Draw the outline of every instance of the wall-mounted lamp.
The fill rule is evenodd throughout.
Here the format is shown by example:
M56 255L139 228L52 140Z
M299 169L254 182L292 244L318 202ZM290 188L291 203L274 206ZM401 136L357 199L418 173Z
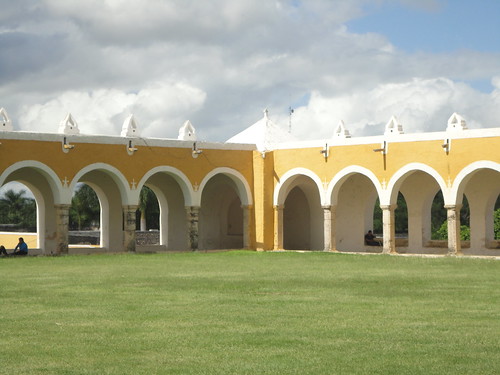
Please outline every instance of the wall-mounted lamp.
M138 148L134 147L132 143L132 140L129 140L127 147L127 152L129 155L133 155L137 150L138 152Z
M327 159L329 155L329 150L328 145L326 142L325 145L323 149L319 151L321 152L320 153L324 155L325 160Z
M63 152L67 153L68 152L75 147L75 145L71 145L67 140L67 137L64 137L63 140L62 144L62 148Z
M452 139L448 138L446 139L445 139L443 144L441 146L446 153L449 153L451 148L451 140Z
M384 141L381 143L381 147L377 149L373 149L374 152L380 152L384 155L387 154L387 143L388 142Z
M199 154L200 154L204 151L198 149L197 146L196 142L193 143L192 152L192 156L193 158L197 158Z

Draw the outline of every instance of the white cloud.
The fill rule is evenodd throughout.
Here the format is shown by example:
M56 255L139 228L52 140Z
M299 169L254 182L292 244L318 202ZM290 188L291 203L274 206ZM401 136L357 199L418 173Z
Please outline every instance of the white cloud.
M406 131L440 130L451 112L457 111L477 125L493 126L498 114L492 103L498 102L498 53L470 51L437 54L425 53L407 54L391 44L390 36L373 33L354 34L345 25L349 20L362 15L365 0L279 0L273 1L235 0L140 0L20 0L3 4L0 31L3 58L0 62L0 106L7 109L17 129L54 132L67 113L72 112L83 133L119 134L123 119L130 113L135 113L144 136L175 137L179 126L187 119L191 120L201 138L216 141L228 139L259 119L263 108L269 108L273 117L283 116L283 124L289 124L285 114L290 105L304 104L302 98L311 96L307 107L297 108L294 117L294 128L302 135L306 135L311 121L316 124L322 136L329 136L341 117L355 135L372 134L394 114L399 115ZM482 94L461 82L490 81L497 90L490 94ZM441 3L437 0L399 0L403 5L431 10Z
M445 130L448 119L453 112L458 112L466 118L469 128L492 127L500 126L500 97L497 90L489 94L479 92L462 83L456 83L449 79L444 78L420 79L416 78L406 82L386 84L381 84L371 90L336 96L325 96L315 90L312 95L307 105L296 109L293 115L293 133L303 139L330 138L340 120L344 121L348 130L354 135L376 135L383 134L385 125L392 115L396 115L402 124L406 133L415 133L427 131L441 131ZM283 117L279 120L283 123L288 120ZM311 134L312 129L316 134Z
M154 84L143 89L137 93L127 93L114 89L99 89L91 92L73 91L64 92L56 98L45 103L24 108L20 121L20 127L24 130L38 131L41 127L47 131L56 132L60 122L65 117L67 113L71 113L77 122L82 134L96 134L119 135L122 124L128 114L133 113L137 118L142 136L175 138L177 130L185 119L183 114L198 111L203 105L206 94L201 90L182 83L169 83L163 82Z

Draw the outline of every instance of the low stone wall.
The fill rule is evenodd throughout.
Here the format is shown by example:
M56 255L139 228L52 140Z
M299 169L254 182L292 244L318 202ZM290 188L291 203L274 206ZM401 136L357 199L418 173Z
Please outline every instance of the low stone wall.
M70 245L99 245L100 239L100 231L70 231L68 240ZM158 245L160 242L160 235L159 231L136 231L136 244L139 246L154 245Z
M160 235L159 231L136 231L136 245L140 246L151 245L159 245L160 243Z

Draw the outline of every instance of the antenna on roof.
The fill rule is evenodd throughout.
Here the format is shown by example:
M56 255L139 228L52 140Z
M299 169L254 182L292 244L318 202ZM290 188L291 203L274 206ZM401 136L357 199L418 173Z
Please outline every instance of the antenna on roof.
M292 123L291 122L292 115L294 112L294 110L290 105L289 110L289 127L288 132L291 133L291 127Z

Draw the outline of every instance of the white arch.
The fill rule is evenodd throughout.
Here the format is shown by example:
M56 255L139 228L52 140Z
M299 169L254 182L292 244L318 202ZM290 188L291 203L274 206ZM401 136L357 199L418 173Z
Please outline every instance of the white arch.
M380 197L381 205L388 205L392 203L396 203L395 201L397 198L397 193L401 184L405 180L402 178L412 172L419 171L424 172L432 176L438 184L444 195L448 190L446 184L443 178L436 170L429 166L425 164L421 163L409 163L398 170L391 178L384 192L384 195Z
M184 196L185 206L192 206L193 204L195 194L191 183L184 173L178 169L173 167L167 166L160 166L152 169L145 173L141 180L137 183L137 189L140 193L140 191L148 179L155 174L160 173L164 173L170 175L178 184Z
M475 172L484 169L491 169L500 172L500 164L492 161L486 160L480 160L482 161L477 161L470 164L465 167L459 172L454 180L453 184L447 195L444 196L445 204L451 205L455 205L463 192L467 181L473 176Z
M323 185L319 177L315 173L308 169L299 167L300 168L294 168L288 171L281 176L278 183L275 187L273 197L273 203L275 206L279 205L283 205L286 197L282 194L290 184L292 184L295 178L302 175L310 178L314 181L317 186L320 197L321 205L324 205L324 190Z
M222 174L230 178L236 185L241 203L244 206L253 204L252 196L249 184L241 173L234 169L225 167L218 167L209 172L203 179L196 193L193 198L193 206L201 206L201 194L205 186L211 178L218 174Z
M370 179L375 187L377 192L378 196L381 197L383 191L379 181L375 174L367 168L356 165L345 167L345 168L338 172L330 182L327 189L326 196L325 205L329 205L336 204L339 190L343 182L350 176L354 174L361 174Z
M62 183L59 177L51 168L44 164L40 162L33 160L25 160L13 164L4 170L4 171L0 176L0 186L2 186L7 178L14 172L20 169L25 168L33 168L38 170L42 172L48 183L53 193L54 203L58 204L65 203L69 202L62 202Z
M135 189L131 189L129 183L121 172L121 171L114 167L108 164L104 163L94 163L86 166L77 172L69 185L69 192L72 193L76 185L82 177L84 175L89 172L97 170L102 170L106 171L116 184L121 194L121 200L123 205L130 205L137 204L140 191L137 187Z

